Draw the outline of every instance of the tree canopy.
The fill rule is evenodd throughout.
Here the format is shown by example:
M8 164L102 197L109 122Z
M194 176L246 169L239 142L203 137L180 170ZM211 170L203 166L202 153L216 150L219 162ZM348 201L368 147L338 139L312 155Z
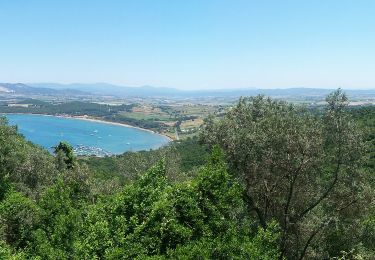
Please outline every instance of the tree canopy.
M282 229L281 247L282 255L292 259L317 256L324 258L337 254L346 249L343 243L357 231L352 225L356 225L363 215L363 199L366 195L366 173L362 171L364 148L361 133L349 116L347 110L347 97L340 89L327 96L327 107L318 113L313 113L305 108L261 96L241 99L221 120L211 118L207 120L201 139L210 146L219 145L224 151L232 173L236 176L245 189L244 196L250 214L258 220L261 227L266 228L269 221L276 219ZM336 246L330 246L336 240ZM325 249L323 245L328 245Z
M199 142L195 138L155 151L146 151L105 158L76 158L70 144L62 142L56 146L55 156L27 141L17 132L17 128L8 126L5 119L0 118L0 259L268 259L375 259L375 253L375 189L373 117L372 108L358 109L348 108L348 99L342 91L338 90L327 97L327 105L323 108L311 109L260 96L242 99L221 117L212 117L206 120Z

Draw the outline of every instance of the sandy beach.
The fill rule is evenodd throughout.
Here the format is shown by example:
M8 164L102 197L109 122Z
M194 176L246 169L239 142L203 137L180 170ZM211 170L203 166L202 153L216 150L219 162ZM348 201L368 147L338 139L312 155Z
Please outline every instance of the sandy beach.
M154 134L162 136L168 139L168 141L173 141L173 139L168 136L162 134L149 129L138 127L123 123L115 122L108 121L92 117L86 116L81 116L63 115L59 115L39 114L33 114L31 112L30 115L36 115L45 116L58 117L70 119L81 120L94 122L108 124L120 126L130 128L138 129L138 130L150 132ZM6 113L9 114L28 114L30 113Z
M162 136L166 138L170 141L174 141L169 137L167 136L149 129L138 127L123 123L115 122L108 121L96 118L91 117L79 116L56 116L59 117L70 118L80 120L82 120L94 122L103 123L120 126L131 128L134 128L143 131L152 132L150 133L156 134Z

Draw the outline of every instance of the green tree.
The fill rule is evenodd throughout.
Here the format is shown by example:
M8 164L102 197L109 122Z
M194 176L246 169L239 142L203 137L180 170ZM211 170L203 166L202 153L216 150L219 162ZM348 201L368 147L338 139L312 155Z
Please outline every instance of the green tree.
M20 260L27 259L25 254L22 252L13 252L16 250L14 250L4 242L0 240L0 259L18 260Z
M38 203L40 214L40 225L34 228L27 247L27 252L29 256L40 257L43 259L66 259L71 258L74 254L74 241L79 228L82 226L82 211L85 206L85 201L80 200L80 196L76 194L77 191L74 185L65 184L62 180L58 180L56 184L48 188L42 193Z
M12 126L8 126L6 119L0 117L0 180L3 182L10 182L14 183L17 189L24 192L29 195L33 196L46 185L51 184L56 175L53 158L48 152L28 142L17 132L17 128Z
M247 259L250 255L255 259L261 255L269 256L260 259L271 259L279 255L278 246L279 233L275 225L271 225L268 230L248 229L251 225L250 218L246 215L241 188L229 174L220 149L215 149L209 163L199 170L199 174L189 182L173 183L167 177L165 163L159 162L133 183L126 185L123 191L115 195L103 197L96 205L91 206L84 217L85 221L84 227L80 232L79 239L74 243L76 255L80 258L107 258L111 259L126 258L166 257L187 259L184 255L189 251L188 258L192 259L199 254L199 247L202 255L207 253L207 257L214 259L234 259L237 255Z
M68 169L72 169L74 168L76 163L76 159L74 155L73 148L69 143L65 142L60 142L55 148L54 152L56 155L58 168L61 169L67 168Z
M6 241L6 243L14 248L24 248L27 244L31 237L32 230L36 227L39 222L39 211L37 205L32 201L26 197L19 193L9 190L5 196L4 200L0 202L0 240Z
M336 253L325 247L325 243L332 243L328 239L324 242L325 234L329 234L341 219L351 222L362 214L356 205L361 201L362 175L359 169L363 152L363 146L360 133L346 113L347 99L342 90L338 90L327 97L328 106L321 115L314 114L306 109L292 105L282 101L277 101L261 96L249 98L241 98L238 104L229 111L221 121L211 117L206 121L201 139L210 146L219 145L225 152L231 171L237 175L245 188L244 197L247 202L249 213L257 218L261 226L266 230L268 221L275 219L280 223L282 230L281 246L282 254L292 259L299 259L313 255L323 257ZM349 216L346 212L357 209Z

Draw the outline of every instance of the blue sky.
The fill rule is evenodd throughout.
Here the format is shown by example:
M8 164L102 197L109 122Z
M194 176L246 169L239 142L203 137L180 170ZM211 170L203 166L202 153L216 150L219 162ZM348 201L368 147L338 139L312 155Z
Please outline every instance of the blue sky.
M375 1L369 0L300 0L296 1L282 0L131 0L0 0L0 82L56 82L63 83L80 82L84 83L103 82L132 86L151 85L188 89L245 88L325 87L363 88L375 88Z

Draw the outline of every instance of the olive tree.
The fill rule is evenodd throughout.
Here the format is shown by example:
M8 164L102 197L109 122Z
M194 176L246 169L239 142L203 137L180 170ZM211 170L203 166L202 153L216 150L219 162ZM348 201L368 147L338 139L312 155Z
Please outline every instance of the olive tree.
M206 121L200 139L210 146L219 145L225 152L230 168L244 186L244 198L247 202L249 213L255 216L261 226L266 229L268 222L274 219L278 221L283 231L281 242L282 255L292 259L301 259L308 256L325 257L330 254L325 248L315 246L323 243L323 232L336 224L342 216L355 207L359 201L361 188L361 173L358 169L362 156L363 146L361 142L361 136L345 111L348 101L346 96L340 89L327 96L327 106L322 110L313 112L305 108L261 96L240 99L237 105L233 107L220 120L210 116ZM351 214L361 214L358 210Z

